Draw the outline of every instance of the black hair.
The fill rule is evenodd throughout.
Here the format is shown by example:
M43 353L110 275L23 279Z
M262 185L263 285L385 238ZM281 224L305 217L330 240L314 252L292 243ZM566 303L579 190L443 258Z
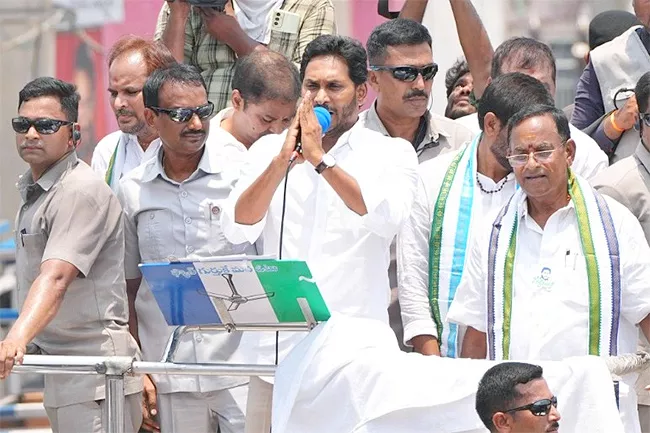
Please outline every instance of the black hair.
M194 86L201 86L207 91L207 87L205 82L198 70L193 66L186 64L179 63L169 65L165 67L154 70L145 83L143 90L143 98L145 107L159 107L159 93L162 87L165 83L184 84Z
M484 118L486 114L490 112L494 114L504 127L507 124L511 117L524 108L533 104L554 105L554 100L544 85L538 80L525 74L516 72L501 75L492 81L485 90L478 107L478 115L479 125L482 131L484 128Z
M452 92L457 81L466 74L470 72L468 64L465 58L461 58L457 59L450 69L446 71L445 79L446 95L448 99Z
M503 73L503 68L504 64L508 63L518 68L525 69L542 66L550 68L552 72L552 81L556 82L556 63L555 58L549 46L541 42L531 38L523 37L514 37L507 40L497 47L494 53L492 62L491 75L494 79Z
M19 93L19 100L18 109L25 102L36 98L45 97L56 97L59 101L67 121L73 122L77 122L80 96L77 91L74 85L52 77L40 77L26 84Z
M515 387L520 384L526 384L534 380L542 378L543 371L542 367L533 364L514 362L505 362L496 365L488 370L480 380L477 392L475 405L476 411L487 429L494 433L496 429L492 421L493 415L498 412L503 412L512 408L521 396Z
M306 47L301 60L300 79L304 80L306 68L313 58L321 56L337 56L341 58L346 62L349 72L349 76L355 85L360 85L366 82L368 73L367 58L366 52L361 43L358 41L349 37L336 35L321 35L309 43Z
M639 113L646 113L648 109L648 104L650 97L650 72L646 72L638 81L635 87L635 93L639 111Z
M301 90L300 74L296 66L283 55L277 52L257 50L252 53L237 60L232 81L232 90L238 90L245 102L257 103L264 100L276 100L281 99L288 102L294 102L299 99Z
M508 143L510 143L511 136L513 129L528 119L541 116L550 115L553 119L562 142L564 142L571 138L569 123L567 118L564 112L553 105L549 105L535 104L527 107L515 114L508 122Z
M418 22L409 19L397 18L385 22L374 28L369 37L366 45L370 64L374 66L380 65L384 62L387 48L393 46L407 45L412 46L427 43L430 48L432 45L432 38L427 28Z

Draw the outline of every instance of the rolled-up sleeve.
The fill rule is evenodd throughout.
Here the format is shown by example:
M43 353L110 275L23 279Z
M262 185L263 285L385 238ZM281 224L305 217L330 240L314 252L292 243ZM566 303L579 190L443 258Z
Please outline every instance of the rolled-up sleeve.
M397 242L398 295L404 331L404 343L410 346L410 339L420 335L430 335L438 338L436 326L432 318L428 292L430 268L429 259L429 243L432 214L424 183L420 178L411 213L398 233Z
M359 185L368 213L362 217L364 226L373 233L383 237L392 239L410 214L419 178L417 169L418 165L417 156L412 146L407 141L398 138L382 137L384 142L377 146L377 152L384 152L379 166L373 166L371 161L361 170L352 174Z
M487 245L487 236L479 235L472 241L472 245L469 257L466 262L463 274L455 296L448 313L447 318L447 322L465 326L471 327L481 332L486 332L487 328L487 274L486 270L487 264L484 259L482 248ZM489 232L487 227L483 228Z

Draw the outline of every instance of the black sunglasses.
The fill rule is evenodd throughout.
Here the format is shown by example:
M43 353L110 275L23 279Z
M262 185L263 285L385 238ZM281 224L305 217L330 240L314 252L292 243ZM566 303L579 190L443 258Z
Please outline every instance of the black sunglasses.
M639 115L639 119L648 127L650 127L650 113L640 113Z
M206 103L208 104L193 108L172 108L172 109L157 107L147 107L157 113L166 113L172 121L180 123L185 123L191 120L195 113L202 121L212 115L214 111L214 104L211 102Z
M55 134L63 125L72 125L73 122L55 119L45 118L40 118L32 119L20 116L12 119L12 127L15 132L24 134L28 132L32 125L39 134Z
M557 408L557 397L554 396L550 399L543 399L527 405L511 409L504 411L504 413L529 410L533 415L538 416L547 416L550 412L552 406Z
M417 79L418 75L422 75L423 79L426 81L432 80L438 72L438 66L435 62L431 64L427 65L420 68L412 66L370 66L370 70L375 71L389 71L395 79L406 82L411 82Z

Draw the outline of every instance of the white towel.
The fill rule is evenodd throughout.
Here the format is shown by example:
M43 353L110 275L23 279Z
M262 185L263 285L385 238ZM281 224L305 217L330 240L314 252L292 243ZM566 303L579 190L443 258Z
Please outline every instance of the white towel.
M333 315L328 323L322 324L303 340L279 366L275 381L272 431L276 433L394 433L419 433L423 431L442 433L482 433L486 431L474 409L475 394L480 377L496 362L432 357L400 352L391 329L381 322ZM615 403L613 381L602 358L582 357L559 362L540 362L544 369L544 375L552 391L558 396L561 432L624 433Z

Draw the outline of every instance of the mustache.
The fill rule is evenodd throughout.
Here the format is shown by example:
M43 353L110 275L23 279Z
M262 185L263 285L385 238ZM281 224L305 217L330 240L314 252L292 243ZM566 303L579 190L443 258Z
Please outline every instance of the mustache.
M115 114L119 117L120 116L124 115L125 116L135 116L135 112L125 109L118 109Z
M42 148L44 147L42 142L40 140L36 142L24 141L22 142L19 147L21 150L29 147L30 148Z
M181 134L183 136L193 136L206 135L206 133L204 130L200 130L194 131L186 131Z
M427 98L430 96L427 93L422 90L416 89L410 91L405 95L403 99L406 100L418 97L422 97Z

